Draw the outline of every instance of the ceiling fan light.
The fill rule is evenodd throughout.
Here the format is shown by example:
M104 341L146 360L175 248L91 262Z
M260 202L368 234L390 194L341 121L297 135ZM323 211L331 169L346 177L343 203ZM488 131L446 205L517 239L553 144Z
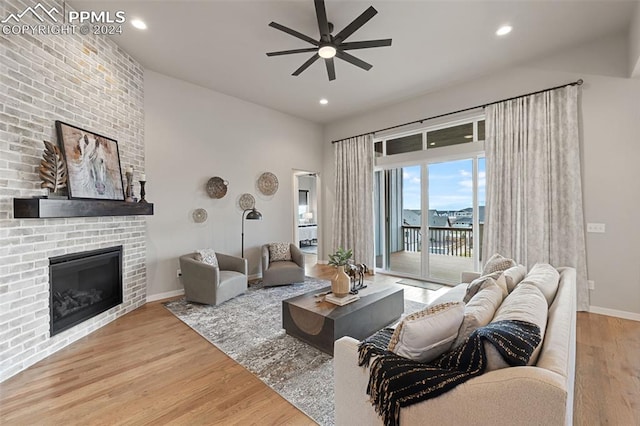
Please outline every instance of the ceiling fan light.
M319 56L325 59L333 58L336 54L336 48L330 45L326 45L321 47L320 47L318 51Z

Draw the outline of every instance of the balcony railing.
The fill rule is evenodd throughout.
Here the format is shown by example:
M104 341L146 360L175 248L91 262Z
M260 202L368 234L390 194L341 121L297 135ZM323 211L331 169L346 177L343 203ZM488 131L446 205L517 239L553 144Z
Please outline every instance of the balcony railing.
M431 227L429 227L429 253L466 257L472 257L473 241L473 230L470 228ZM418 226L412 226L402 225L404 251L418 252L422 250L422 241L421 228Z

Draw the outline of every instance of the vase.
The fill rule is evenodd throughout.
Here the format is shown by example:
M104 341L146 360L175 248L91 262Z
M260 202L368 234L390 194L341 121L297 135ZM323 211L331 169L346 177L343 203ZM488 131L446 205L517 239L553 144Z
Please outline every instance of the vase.
M344 297L349 294L350 288L350 280L349 276L345 272L344 266L338 266L336 274L331 281L331 289L333 294L338 297Z

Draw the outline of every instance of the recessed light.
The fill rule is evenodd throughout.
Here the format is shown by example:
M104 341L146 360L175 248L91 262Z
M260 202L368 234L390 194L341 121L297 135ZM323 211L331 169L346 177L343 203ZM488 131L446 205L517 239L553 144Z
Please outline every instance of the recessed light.
M496 31L496 35L501 36L503 36L511 32L512 31L512 27L509 25L503 25Z
M147 27L146 23L139 19L135 19L131 21L131 23L135 28L143 30L148 28Z
M432 142L428 145L433 146L437 145L436 144L435 142Z
M473 135L465 135L464 138L468 139L472 139L473 137Z
M328 100L324 98L322 99L320 99L319 103L322 105L324 105L328 104Z

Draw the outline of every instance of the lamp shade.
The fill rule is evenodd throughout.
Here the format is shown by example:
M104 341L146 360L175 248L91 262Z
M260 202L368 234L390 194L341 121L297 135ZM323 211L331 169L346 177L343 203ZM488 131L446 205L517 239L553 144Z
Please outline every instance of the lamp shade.
M244 217L248 220L262 220L262 214L254 208Z

